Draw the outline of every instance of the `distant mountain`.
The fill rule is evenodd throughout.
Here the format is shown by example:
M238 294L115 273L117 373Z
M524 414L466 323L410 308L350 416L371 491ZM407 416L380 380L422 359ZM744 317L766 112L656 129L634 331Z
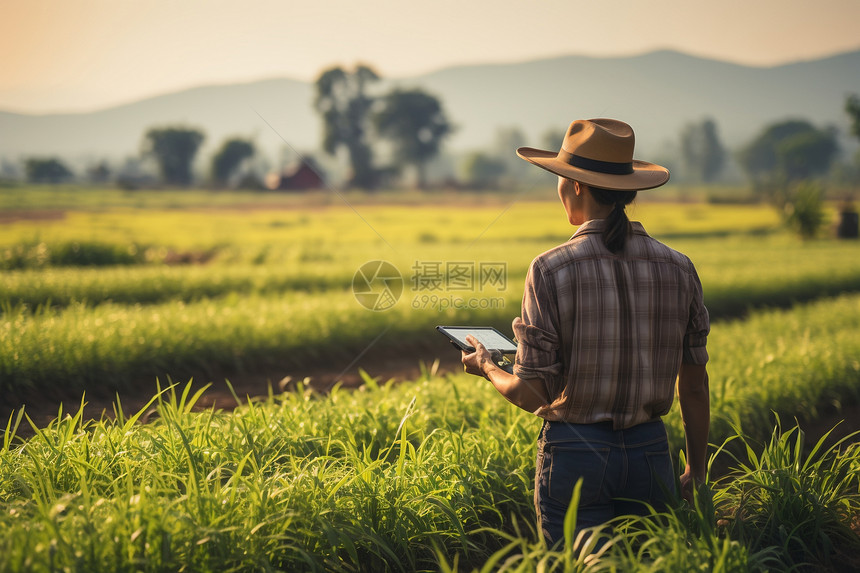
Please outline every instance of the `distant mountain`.
M453 151L488 146L498 126L520 127L534 145L548 128L562 129L575 117L616 117L632 123L637 133L637 155L644 157L677 138L683 124L709 116L715 119L724 142L732 148L750 139L768 122L791 117L806 118L817 124L849 125L842 108L847 93L860 93L860 50L822 59L766 68L752 67L696 57L672 51L659 51L633 57L602 58L571 56L508 64L458 66L419 76L387 80L383 85L420 86L438 96L458 129L448 143ZM0 112L0 157L14 159L34 155L56 154L71 158L119 158L137 153L145 130L153 126L181 123L202 128L207 133L206 153L230 135L254 136L260 148L274 158L285 143L304 152L318 148L320 137L320 119L312 107L313 85L290 79L273 79L244 84L203 86L89 113L34 115Z
M150 127L171 124L182 124L201 128L206 132L208 148L215 148L224 137L233 135L254 136L264 149L271 146L273 151L284 143L260 117L271 123L285 140L302 147L313 147L318 139L318 119L312 109L312 86L308 83L287 79L275 79L243 84L203 86L94 112L34 115L0 112L0 156L14 157L38 154L56 154L69 157L122 157L138 153L145 132Z
M848 122L843 110L846 93L860 93L860 51L823 59L769 68L758 68L705 59L671 51L659 51L635 57L603 58L571 56L514 64L452 68L415 78L413 82L441 95L447 107L461 124L459 136L464 144L472 145L487 141L494 125L521 126L535 142L550 127L564 129L570 120L582 117L615 117L629 122L637 132L637 148L647 150L669 139L676 139L684 123L710 116L716 120L723 140L730 146L739 145L754 136L765 123L789 117L806 117L815 123L847 126Z

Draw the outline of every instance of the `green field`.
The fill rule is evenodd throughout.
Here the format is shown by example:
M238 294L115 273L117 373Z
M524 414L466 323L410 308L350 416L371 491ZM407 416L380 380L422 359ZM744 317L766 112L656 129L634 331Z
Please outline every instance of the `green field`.
M689 255L698 268L713 323L709 341L713 443L728 441L741 469L690 509L620 524L602 559L586 564L571 551L552 551L537 542L531 497L538 419L509 405L486 384L470 376L438 374L429 364L452 351L432 330L439 323L492 324L506 331L518 313L525 273L533 256L567 239L573 233L557 203L528 195L347 195L292 196L0 188L0 387L8 422L0 458L0 571L347 570L528 570L709 571L788 570L807 562L828 571L857 566L860 453L855 445L820 456L794 449L798 430L774 430L775 415L806 425L860 403L860 244L825 238L803 242L781 229L777 215L766 207L642 201L630 211L654 236ZM326 395L313 391L313 379L285 395L260 387L263 397L232 412L193 408L198 388L254 374L273 380L349 363L368 372L360 390L338 388ZM21 406L33 397L127 394L154 387L156 379L181 381L148 408L94 421L73 408L48 427L28 423ZM375 312L360 305L351 289L357 269L370 260L391 261L403 277L403 292L393 308ZM427 365L420 380L386 385L386 364L362 357L370 345L376 353L411 356ZM503 264L505 282L464 282L461 269ZM684 444L677 410L665 417L674 453ZM738 431L752 446L739 449Z

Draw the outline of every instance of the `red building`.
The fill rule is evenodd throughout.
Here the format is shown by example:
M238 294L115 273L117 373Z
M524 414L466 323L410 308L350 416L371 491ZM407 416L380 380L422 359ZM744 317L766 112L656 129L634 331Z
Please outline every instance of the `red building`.
M299 191L313 189L320 189L326 187L318 168L314 167L308 160L302 160L296 167L291 170L286 170L281 173L270 173L266 178L266 187L271 190Z

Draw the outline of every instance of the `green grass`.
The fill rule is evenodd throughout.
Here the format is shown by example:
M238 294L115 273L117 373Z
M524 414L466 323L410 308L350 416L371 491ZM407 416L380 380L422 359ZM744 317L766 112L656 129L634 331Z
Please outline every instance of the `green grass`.
M772 410L806 422L817 419L822 413L842 410L843 406L860 402L860 331L860 295L847 295L800 306L787 311L756 312L746 319L713 324L708 343L710 358L709 367L712 417L711 430L715 440L722 440L730 434L732 425L740 427L745 435L764 440L772 426ZM679 418L675 416L666 420L677 447L681 446L682 430Z
M371 312L357 304L350 291L327 291L308 294L236 295L193 302L172 301L143 307L105 303L94 308L79 304L60 310L46 308L35 314L21 309L5 313L0 321L0 376L4 392L49 391L56 380L62 379L67 390L111 392L134 381L169 374L178 379L193 375L209 380L225 372L243 372L265 369L288 371L355 356L378 337L375 347L396 351L403 344L424 344L436 341L431 329L439 323L487 323L508 330L511 317L518 314L519 290L514 287L500 294L504 306L485 310L413 308L414 294L386 312ZM805 409L830 400L826 394L830 384L806 384L803 376L820 376L840 384L840 393L852 387L860 345L856 327L860 316L856 297L846 297L790 313L765 314L749 322L715 323L709 344L714 360L714 391L721 400L743 395L745 381L754 375L779 389L799 377L800 383L816 400L802 402ZM748 418L768 409L735 398L730 408ZM486 293L474 293L475 297L488 298ZM447 352L440 341L438 353Z
M245 206L249 204L265 204L282 208L305 207L309 205L343 205L346 201L353 205L385 204L424 205L438 201L480 203L495 203L525 198L532 200L557 200L556 179L547 173L546 183L529 184L518 189L491 191L473 191L458 189L435 189L423 191L398 189L378 190L372 193L339 189L331 189L299 193L266 192L193 189L155 190L151 189L125 190L106 187L90 187L83 185L14 185L0 188L0 210L54 209L95 210L107 208L124 208L147 209L159 208L178 209ZM657 191L640 194L638 201L695 202L749 203L752 198L749 187L733 185L676 185L671 182ZM840 197L845 194L834 190L833 197Z
M266 196L250 195L233 207L213 200L211 204L181 206L187 198L182 192L163 194L150 192L142 197L154 200L139 207L114 206L108 195L101 206L83 204L62 207L51 203L30 205L30 209L59 209L58 219L13 219L0 225L0 248L39 241L49 245L85 241L171 248L178 250L221 248L236 249L240 257L255 257L263 247L274 253L293 250L296 246L316 246L329 250L333 247L361 247L377 250L379 255L411 251L420 256L422 246L446 246L460 250L502 243L565 240L573 231L557 201L535 201L529 192L514 196L484 195L425 195L421 203L398 203L398 195L380 195L379 202L358 202L350 208L333 195L326 204L311 199L288 196L270 204ZM630 208L631 218L641 220L652 234L663 237L718 236L769 232L779 228L779 219L772 209L762 206L737 206L644 202ZM156 199L174 197L181 203L175 208L166 208ZM0 190L0 205L5 195L10 190ZM99 195L88 195L93 202Z
M860 563L860 537L852 529L860 512L860 495L857 470L860 459L860 445L856 441L857 435L849 436L828 447L823 446L827 436L822 436L808 452L804 451L804 433L797 427L784 431L778 417L777 424L765 448L749 440L743 440L747 455L737 460L738 475L727 481L719 496L720 508L729 536L752 548L776 547L785 565L798 567L809 562L836 569L856 568ZM843 447L853 439L855 443Z
M497 202L484 205L474 203L462 213L447 206L359 205L369 227L346 206L279 209L248 208L240 211L148 208L140 212L120 208L70 211L62 221L20 221L0 226L0 245L28 239L38 246L81 244L143 249L147 260L162 261L171 252L217 252L212 263L175 266L151 263L94 268L45 266L28 270L2 272L0 303L0 389L17 394L50 391L59 379L71 391L109 392L154 376L213 378L256 370L283 371L356 355L382 333L374 348L396 352L399 344L425 342L432 326L441 322L487 323L508 331L511 319L517 315L526 270L533 257L565 239L571 231L555 203ZM641 203L634 209L652 233L692 256L705 288L706 303L714 320L739 315L758 307L780 307L860 289L860 243L824 241L802 243L775 230L773 213L760 207ZM412 283L414 265L423 261L504 262L507 266L507 287L501 292L420 291ZM375 257L391 261L402 273L406 287L397 308L383 313L368 312L356 302L348 287L358 266ZM429 302L448 302L451 296L483 302L499 299L494 309L433 311ZM391 240L388 246L373 229Z
M680 506L649 518L619 519L599 560L576 553L569 523L567 548L547 548L536 536L531 498L538 419L508 404L487 384L466 375L444 378L428 375L415 383L379 386L370 378L362 391L336 390L326 398L303 389L254 402L231 413L192 410L198 395L188 386L158 396L150 423L140 426L138 420L148 409L112 420L86 421L78 414L65 415L22 444L12 437L19 418L10 419L0 456L0 571L163 571L167 570L224 571L280 570L395 571L441 570L530 571L541 565L560 571L677 571L703 567L710 571L784 570L797 564L831 565L849 559L859 542L848 526L860 507L857 478L860 449L804 452L795 431L776 431L769 447L739 460L740 472L710 494L704 490L695 508Z
M248 262L226 262L204 265L169 266L161 264L88 268L40 268L18 271L8 271L3 274L4 288L0 300L12 306L25 305L31 308L46 305L63 307L77 301L92 306L107 302L148 304L171 300L190 301L232 294L275 293L302 290L341 290L349 287L355 272L369 257L366 249L299 247L265 254ZM716 316L736 315L756 306L776 306L860 289L860 243L824 241L801 243L777 236L751 239L740 237L674 240L669 243L694 259L705 289L709 310ZM404 253L389 253L382 258L395 264L407 281L412 277L415 261L500 261L506 263L510 290L520 291L531 259L558 242L536 241L484 245L462 252L449 245L418 245Z
M116 419L88 420L75 410L45 427L31 425L22 410L11 413L0 449L0 571L171 571L362 570L747 571L857 568L857 535L848 528L858 513L858 447L804 452L798 430L774 429L772 413L806 422L860 400L860 294L860 277L859 244L824 240L802 243L778 229L778 217L766 207L644 202L631 212L653 234L695 260L714 321L709 341L713 440L737 458L738 473L700 496L698 505L616 523L600 559L575 551L572 535L566 548L547 548L536 537L531 498L538 419L509 405L485 382L465 375L437 376L429 366L415 383L381 384L368 376L362 389L319 395L302 385L294 392L261 398L232 412L193 410L199 394L189 386L169 389L135 415L117 408ZM109 394L156 377L222 381L225 375L306 368L358 356L370 343L393 352L437 342L440 353L452 351L431 333L436 323L488 323L506 330L518 312L525 271L533 256L567 238L572 231L555 202L525 201L530 195L348 195L360 217L333 193L305 197L259 194L100 191L70 188L0 189L0 207L9 212L48 208L65 211L58 220L17 220L0 224L0 268L0 281L0 389L5 399L48 394ZM504 306L481 310L428 308L408 280L415 261L506 261L508 285L502 292L442 292L467 298L499 297ZM393 310L372 313L359 305L348 288L358 265L373 259L391 260L407 279L403 298ZM677 409L665 418L675 453L684 443ZM166 267L164 261L198 257L203 252L208 263ZM22 424L35 436L25 441L15 436Z
M854 571L860 564L860 538L852 528L860 511L857 466L860 461L860 443L849 444L856 434L825 447L825 435L806 452L803 432L798 425L784 431L778 419L769 441L761 447L739 433L729 437L746 445L746 455L736 460L733 472L713 485L700 487L693 504L679 503L659 513L652 508L646 516L621 516L604 525L586 529L574 537L578 488L574 492L571 509L566 518L564 543L552 548L521 535L499 533L510 543L491 557L481 571L525 572L538 570L577 572L583 571L668 572L684 571L735 572L797 571ZM460 570L439 552L443 571Z
M509 324L509 308L519 306L519 298L503 292L502 308L475 311L464 309L415 308L407 301L386 312L373 312L359 305L350 291L331 293L286 293L278 296L232 295L225 298L188 303L177 301L142 307L106 303L93 309L80 303L61 310L45 308L34 314L21 308L4 314L0 322L0 386L6 394L50 392L58 380L62 380L65 391L107 393L168 374L176 380L194 375L211 381L226 372L234 373L257 372L268 369L285 373L340 361L346 363L370 346L397 354L404 345L437 348L439 353L452 351L433 330L438 323L465 323L477 313L492 324Z
M0 544L0 569L47 568L52 558L55 566L81 570L168 569L218 570L264 568L360 568L372 571L383 564L406 571L432 567L434 544L469 553L482 546L496 547L491 535L472 531L488 524L500 525L509 513L524 509L530 478L524 469L516 469L530 447L526 428L516 429L521 415L497 403L492 409L501 424L486 433L467 426L466 419L486 419L473 395L453 404L439 399L451 389L444 380L421 382L429 397L412 400L416 388L372 387L365 392L335 392L326 399L302 392L271 398L265 403L251 405L234 414L189 412L195 398L187 392L158 402L158 419L146 426L136 426L134 417L116 422L87 422L72 417L40 432L21 449L4 448L0 495L5 535ZM459 382L460 391L468 393L468 383Z
M223 265L216 268L201 265L181 266L152 265L134 268L122 267L81 269L55 268L11 272L5 273L3 301L11 307L25 306L33 310L39 307L63 308L79 302L94 306L108 302L127 304L150 304L179 300L187 302L236 294L259 294L297 291L344 290L350 287L356 269L351 269L345 265L341 268L325 263L309 261L300 264L268 265Z

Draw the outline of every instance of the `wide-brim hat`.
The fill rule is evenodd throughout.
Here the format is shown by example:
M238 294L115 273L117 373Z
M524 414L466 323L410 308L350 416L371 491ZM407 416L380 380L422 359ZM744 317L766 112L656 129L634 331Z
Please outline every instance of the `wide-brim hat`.
M558 152L522 147L517 149L518 156L540 167L558 175L596 187L615 190L631 191L649 189L661 186L669 180L669 170L653 163L633 159L635 136L632 128L624 122L612 119L600 118L587 120L577 120L571 123L564 138L561 148Z

